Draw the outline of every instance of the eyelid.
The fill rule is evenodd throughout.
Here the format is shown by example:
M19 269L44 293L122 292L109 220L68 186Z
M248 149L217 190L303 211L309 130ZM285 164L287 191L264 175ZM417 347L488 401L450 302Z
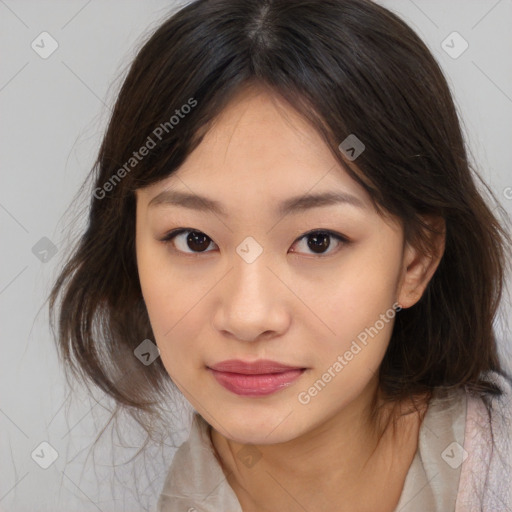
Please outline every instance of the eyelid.
M162 238L159 239L159 241L164 242L168 242L173 238L184 232L193 232L205 234L211 241L211 238L203 232L197 229L193 228L177 228L165 233Z
M344 235L335 231L329 229L315 228L305 233L300 236L293 242L292 246L303 239L311 235L316 234L326 234L332 238L336 239L342 246L351 243L350 239ZM331 252L325 253L313 253L307 254L304 256L311 258L318 259L327 258L334 255L338 253L341 248L341 246L335 250ZM292 254L298 254L302 255L304 254L297 251L292 251Z
M173 239L179 235L185 232L192 232L204 234L208 238L216 245L214 241L205 233L197 229L188 227L182 228L177 228L165 233L163 237L158 240L166 245L172 244ZM190 256L199 256L206 253L212 252L213 251L194 252L186 253L188 252L181 251L173 247L173 251L179 254Z

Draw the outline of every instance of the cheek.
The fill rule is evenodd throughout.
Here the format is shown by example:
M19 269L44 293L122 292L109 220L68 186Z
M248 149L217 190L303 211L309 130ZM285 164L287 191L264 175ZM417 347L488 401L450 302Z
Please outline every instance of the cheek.
M168 342L164 341L171 338L175 332L175 326L184 314L185 301L184 296L187 292L187 287L181 285L179 274L175 275L161 256L162 251L150 241L145 241L142 236L137 242L137 261L139 277L142 293L145 302L156 343L160 350L162 359L165 365Z
M172 287L168 286L171 278L159 255L159 251L151 247L151 243L146 241L141 236L137 243L137 261L140 284L145 303L149 314L155 335L160 332L161 323L170 300Z
M137 263L140 284L145 303L149 314L155 336L160 337L166 333L180 316L186 304L184 299L190 294L190 287L186 287L186 276L174 266L170 264L170 260L164 245L158 241L146 230L140 229L137 233L136 245Z
M357 358L361 362L368 359L368 363L382 357L384 353L391 334L396 312L393 306L397 299L397 285L400 274L401 251L399 243L386 242L385 239L379 239L364 248L362 247L346 258L335 273L327 288L328 301L324 301L325 322L336 333L331 348L333 352L342 353L352 348L355 340L364 350L359 351Z
M323 321L330 327L322 339L311 337L312 343L305 349L311 354L315 354L314 370L310 378L304 385L298 398L301 404L310 402L312 408L319 412L333 411L348 404L362 392L377 373L386 351L393 328L396 311L393 307L396 299L396 284L399 274L399 253L394 246L377 246L373 244L365 250L354 251L354 256L345 259L339 270L333 273L332 280L325 288L328 298L323 304L317 303L319 312L322 311Z
M137 248L137 258L141 288L155 339L163 363L170 376L179 382L194 368L205 366L198 356L203 351L199 345L204 341L200 331L204 326L204 320L207 316L205 296L215 283L214 279L195 280L191 287L192 275L185 269L170 264L165 250L150 241L146 244L141 242Z

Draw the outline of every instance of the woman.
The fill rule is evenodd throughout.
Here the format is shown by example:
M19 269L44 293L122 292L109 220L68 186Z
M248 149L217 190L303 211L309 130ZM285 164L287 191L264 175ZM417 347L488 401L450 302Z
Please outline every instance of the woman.
M176 453L158 501L158 511L386 511L509 510L512 505L510 431L511 380L498 357L493 322L500 298L510 240L475 185L450 92L439 66L416 34L394 14L368 0L281 1L201 0L186 5L158 28L136 57L122 87L98 157L88 228L52 292L51 309L59 302L59 346L64 364L92 381L135 414L157 415L172 382L196 410L189 439Z

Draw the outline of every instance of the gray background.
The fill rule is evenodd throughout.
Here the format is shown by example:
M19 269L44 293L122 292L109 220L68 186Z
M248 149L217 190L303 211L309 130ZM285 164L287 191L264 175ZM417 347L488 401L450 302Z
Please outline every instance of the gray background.
M134 495L135 482L145 509L153 510L174 450L171 445L186 439L189 417L186 407L182 426L167 440L163 450L149 451L146 459L129 460L140 442L140 431L124 422L122 443L106 433L94 460L87 454L93 440L108 418L109 400L99 391L92 397L83 389L71 395L58 364L43 302L72 241L68 229L77 214L83 213L74 230L76 237L84 223L87 201L75 197L95 158L120 82L118 78L134 55L142 35L152 30L177 3L170 1L0 1L0 31L2 58L0 66L1 154L0 220L3 243L0 273L1 332L0 411L0 511L99 511L142 510ZM509 214L512 210L512 59L505 57L512 54L512 0L388 0L380 2L402 16L425 40L444 69L454 93L474 162ZM510 315L509 301L503 305L498 326L501 346L510 367L510 330L504 319ZM45 60L30 46L44 30L58 42L58 49ZM470 44L467 50L454 59L440 45L455 30ZM31 454L44 453L39 460L49 456L49 449L39 445L47 441L59 455L46 470L39 466ZM58 251L45 262L41 261L41 245L48 247L47 237ZM452 53L461 50L461 40L448 38Z

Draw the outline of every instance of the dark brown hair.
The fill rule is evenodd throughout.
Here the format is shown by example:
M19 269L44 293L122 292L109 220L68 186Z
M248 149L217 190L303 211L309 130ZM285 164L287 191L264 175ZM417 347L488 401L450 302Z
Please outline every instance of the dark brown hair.
M401 218L407 239L427 252L432 250L432 233L423 220L425 215L441 216L446 222L446 248L438 268L418 304L397 313L394 331L380 370L380 386L391 401L441 386L464 387L499 396L500 391L485 375L492 370L505 376L498 354L493 322L501 296L510 239L484 199L483 191L494 197L470 166L455 106L441 69L419 36L394 14L369 0L195 0L171 16L149 37L133 61L121 89L93 171L94 189L91 199L88 226L54 286L50 301L60 356L67 370L100 387L144 425L145 419L155 416L171 381L160 359L145 367L134 355L134 350L145 338L154 339L141 293L134 247L136 202L134 191L170 176L201 141L212 121L241 87L257 83L289 103L317 129L336 158L368 192L380 212ZM353 163L343 156L337 145L352 133L365 144L365 151ZM126 166L135 151L148 144L149 137L155 143L147 155Z

